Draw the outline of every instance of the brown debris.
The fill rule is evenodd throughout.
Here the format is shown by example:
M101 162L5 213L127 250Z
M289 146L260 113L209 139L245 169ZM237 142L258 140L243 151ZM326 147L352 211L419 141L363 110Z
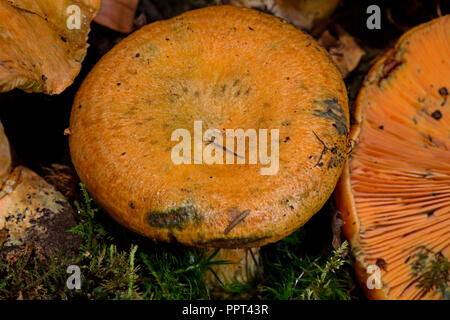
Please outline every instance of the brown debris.
M214 272L208 271L206 275L206 282L211 291L212 295L217 298L223 299L236 298L236 294L226 291L223 286L239 283L250 283L257 279L261 279L263 272L263 266L260 254L260 248L249 248L245 249L220 249L212 261L226 261L231 263L218 265L212 265L211 268ZM207 257L213 254L216 249L214 248L205 249Z
M352 36L350 35L343 29L338 25L336 26L337 34L338 38L336 38L327 30L323 32L318 41L318 42L328 50L332 60L335 62L342 75L344 78L357 67L362 57L365 53L365 51L361 49Z
M344 225L344 221L340 218L341 213L337 210L336 210L332 204L330 204L331 209L332 229L333 234L332 245L335 250L339 249L341 247L343 240L342 226Z
M80 243L79 237L67 232L76 225L75 212L62 194L31 170L24 167L16 167L13 171L20 171L20 180L15 188L0 199L0 230L4 240L6 233L6 240L2 243L1 256L13 261L15 257L22 256L24 248L31 245L37 253L44 255L53 254L61 250L68 250L77 248Z
M71 198L75 195L77 186L78 180L77 176L73 169L68 166L60 164L51 164L51 167L44 167L42 176L47 182L51 184L60 192L67 198Z

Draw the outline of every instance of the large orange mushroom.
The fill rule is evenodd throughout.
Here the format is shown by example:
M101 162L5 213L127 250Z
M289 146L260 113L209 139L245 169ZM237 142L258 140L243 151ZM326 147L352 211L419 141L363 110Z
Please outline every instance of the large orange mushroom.
M446 15L414 28L402 36L393 49L387 52L371 69L356 101L355 120L351 135L355 145L336 192L336 199L345 224L343 229L353 248L356 259L356 271L368 296L375 299L397 299L440 298L433 290L425 292L418 286L418 276L412 272L411 259L423 248L450 257L450 100L448 96L450 88L450 16ZM376 268L369 265L377 266L381 273L381 286L369 288L367 282Z
M348 140L348 110L346 90L340 74L324 50L308 35L275 17L254 10L229 6L215 6L188 12L177 17L148 25L127 37L103 57L85 79L76 96L72 109L69 140L72 160L80 177L99 204L123 225L143 235L163 241L177 241L190 246L234 249L256 247L282 239L308 221L323 205L334 189L346 159ZM224 158L224 163L175 163L171 157L178 142L171 137L179 129L187 129L194 136L193 129L196 121L202 121L203 130L216 129L216 140L200 136L200 148ZM243 150L226 148L218 139L228 134L227 129L256 130L261 135L267 130L267 140L259 144L268 144L271 161L277 161L273 146L279 147L279 168L272 174L260 174L270 165L262 163L261 153L255 163L249 163L249 142ZM182 156L198 161L194 147ZM234 164L225 164L225 158L231 158ZM247 263L257 259L242 258ZM245 163L237 164L242 159L246 159Z

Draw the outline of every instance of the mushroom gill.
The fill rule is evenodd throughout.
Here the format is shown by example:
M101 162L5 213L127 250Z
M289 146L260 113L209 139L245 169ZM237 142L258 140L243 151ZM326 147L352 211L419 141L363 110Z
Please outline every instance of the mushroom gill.
M418 285L418 277L412 273L411 259L422 248L441 254L448 258L450 253L450 102L447 95L450 88L450 16L447 15L416 27L402 36L393 49L388 52L373 66L357 98L355 116L356 123L352 127L351 139L356 143L337 188L336 197L340 211L345 222L344 231L351 243L356 257L357 272L369 297L377 299L427 299L440 297L432 291L424 292ZM369 275L366 269L370 265L379 265L383 288L370 290L365 282Z

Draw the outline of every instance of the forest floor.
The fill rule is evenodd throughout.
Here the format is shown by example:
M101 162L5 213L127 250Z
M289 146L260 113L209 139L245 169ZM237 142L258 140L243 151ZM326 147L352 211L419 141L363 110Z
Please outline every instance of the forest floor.
M49 96L41 94L27 94L16 90L0 95L0 118L18 159L52 183L64 193L79 212L79 223L74 232L82 238L83 244L77 252L67 252L44 258L30 253L13 264L0 263L0 299L202 299L225 298L254 299L365 299L353 272L351 251L336 227L337 213L332 196L326 204L305 226L279 242L265 246L261 250L264 271L264 275L252 284L229 286L220 295L209 291L204 276L217 261L214 256L206 256L202 249L189 248L178 244L163 244L137 235L120 226L95 204L80 183L71 163L67 138L63 133L68 126L73 98L81 82L100 57L125 36L93 23L89 38L90 47L81 72L72 86L58 96ZM369 31L366 26L366 9L368 5L377 2L343 0L335 12L327 21L310 32L317 40L326 31L338 38L337 30L344 29L358 45L363 53L359 63L345 78L351 110L363 80L374 60L394 44L400 35L413 26L437 17L437 7L440 1L378 1L382 10L382 29ZM215 1L189 0L151 1L154 6L149 6L147 0L142 0L138 10L141 24L171 17L188 10L211 4ZM67 268L71 263L80 266L82 275L82 290L72 291L66 288ZM54 178L54 174L64 176L65 180L62 190Z

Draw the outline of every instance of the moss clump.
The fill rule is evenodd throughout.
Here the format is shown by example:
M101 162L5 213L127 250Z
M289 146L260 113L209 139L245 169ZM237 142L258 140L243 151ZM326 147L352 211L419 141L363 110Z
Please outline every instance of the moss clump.
M419 247L417 252L412 256L413 258L411 262L412 275L416 278L416 286L421 289L421 297L425 296L428 292L433 292L433 296L437 294L439 295L441 299L450 300L450 291L449 287L450 279L450 261L440 252L437 253L425 247Z
M31 249L24 252L23 257L15 261L0 261L0 299L171 299L211 299L212 297L205 280L205 274L212 271L212 266L229 262L216 259L217 251L207 256L203 249L189 248L181 245L160 243L137 235L123 228L94 206L93 201L83 185L81 185L82 203L75 203L81 217L79 224L71 230L84 240L77 252L60 252L52 256L44 257ZM348 258L341 258L344 248L334 252L328 243L325 249L318 251L304 250L312 246L304 244L318 242L304 237L312 227L312 234L317 235L316 228L323 231L323 220L318 225L316 217L312 223L279 242L262 248L264 267L264 281L260 283L225 285L226 298L265 299L350 299L350 289L353 285L349 272ZM79 266L81 273L81 290L69 290L65 284L69 276L66 269L70 264ZM323 238L323 233L317 237Z

